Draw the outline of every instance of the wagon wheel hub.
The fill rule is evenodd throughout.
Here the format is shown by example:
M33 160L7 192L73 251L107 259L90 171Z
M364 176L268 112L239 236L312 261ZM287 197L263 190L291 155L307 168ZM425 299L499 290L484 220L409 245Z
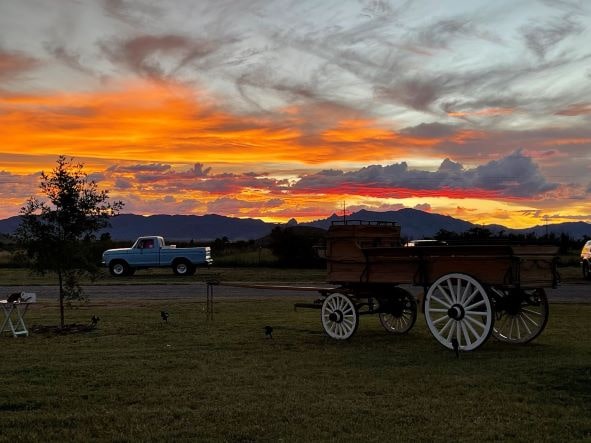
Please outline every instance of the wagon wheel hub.
M456 304L455 304L449 308L447 313L449 317L453 319L458 321L464 318L465 314L465 311L462 305Z
M329 314L329 319L333 322L337 323L341 323L343 320L344 316L341 310L335 310L335 311Z
M399 299L391 303L389 307L389 313L398 318L402 316L404 311L405 305L404 299L403 301Z

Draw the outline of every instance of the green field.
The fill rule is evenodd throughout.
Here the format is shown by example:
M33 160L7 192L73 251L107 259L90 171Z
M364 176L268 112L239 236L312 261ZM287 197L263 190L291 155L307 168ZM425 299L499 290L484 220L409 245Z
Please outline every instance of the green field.
M520 347L490 340L479 350L456 357L430 337L421 315L408 336L391 336L384 332L375 317L363 317L356 335L348 343L331 340L322 333L318 310L293 310L294 297L216 302L213 319L207 320L204 303L186 300L125 302L93 299L87 304L66 314L69 322L87 323L92 314L100 317L98 328L91 332L66 335L34 334L27 338L1 337L0 441L299 441L590 441L591 435L591 342L588 329L591 305L552 305L548 329L532 344ZM28 324L57 324L56 304L39 303L28 312ZM273 339L265 337L263 326L274 326ZM160 319L161 308L171 314L166 324Z

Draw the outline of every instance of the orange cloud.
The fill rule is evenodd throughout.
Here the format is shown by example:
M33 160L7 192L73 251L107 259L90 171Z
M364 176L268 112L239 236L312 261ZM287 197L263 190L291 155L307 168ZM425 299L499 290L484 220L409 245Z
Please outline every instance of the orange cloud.
M142 81L121 86L118 90L78 93L34 94L4 94L0 96L0 136L7 152L57 156L61 154L121 161L161 161L190 164L196 161L207 163L224 163L292 162L314 164L333 161L380 161L401 155L410 147L429 147L441 141L398 134L372 120L354 115L353 111L320 103L315 111L324 115L311 124L308 113L312 106L302 109L291 107L272 115L247 116L229 113L204 95L179 84Z
M327 195L334 195L345 196L349 195L370 197L377 198L394 198L403 199L416 197L420 198L429 197L445 197L453 199L479 198L486 199L495 199L500 197L500 193L494 191L477 189L458 189L448 188L426 189L416 189L397 187L393 187L356 183L342 183L335 187L327 187L320 190L301 188L297 189L291 192L298 194L308 194L312 192L318 192Z
M353 109L331 103L292 105L273 114L245 115L231 112L203 93L175 83L141 81L122 85L119 89L93 92L32 94L0 92L0 130L4 151L0 153L0 169L24 175L53 168L57 154L71 155L84 162L88 171L97 175L101 184L112 190L111 196L129 202L127 210L142 213L202 213L206 211L226 211L225 215L262 218L278 222L294 216L302 219L323 218L330 212L338 211L345 199L348 205L362 205L364 198L389 199L431 198L507 200L523 198L474 181L462 187L457 181L432 182L432 176L420 171L414 182L397 181L395 168L383 168L378 165L406 156L411 149L426 157L444 142L461 145L493 139L494 135L479 131L448 128L421 127L421 131L396 131ZM326 162L362 162L372 165L355 172L355 181L344 171L342 180L331 182L329 173L321 186L313 186L314 174L300 164L315 165ZM28 194L35 191L35 184L27 185L27 194L22 186L15 197L14 185L7 181L2 189L7 216L14 215ZM274 164L289 172L291 182L260 173L229 173L217 170L215 165L228 164L236 171L262 170L259 164ZM378 177L363 175L381 168L389 170ZM301 186L292 185L296 175L300 175Z
M225 113L201 97L194 98L195 92L179 86L150 83L145 82L118 91L72 94L3 96L0 100L0 135L8 151L39 155L54 155L63 154L111 159L145 161L161 160L185 163L198 159L202 161L258 161L271 158L285 159L285 150L272 149L299 136L297 130L286 128L275 129L267 122L245 117L240 118Z

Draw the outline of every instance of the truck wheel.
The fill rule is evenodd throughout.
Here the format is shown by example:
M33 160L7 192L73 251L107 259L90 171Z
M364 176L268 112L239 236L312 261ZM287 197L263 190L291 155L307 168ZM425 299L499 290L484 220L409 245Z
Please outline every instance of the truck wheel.
M195 272L196 268L189 261L185 260L177 260L173 265L173 270L174 274L180 276L184 276L193 275Z
M110 263L109 267L110 273L113 276L119 277L124 276L129 274L129 267L127 263L123 261L115 261Z
M582 270L583 278L586 279L591 279L591 275L589 263L588 261L584 261L582 264Z

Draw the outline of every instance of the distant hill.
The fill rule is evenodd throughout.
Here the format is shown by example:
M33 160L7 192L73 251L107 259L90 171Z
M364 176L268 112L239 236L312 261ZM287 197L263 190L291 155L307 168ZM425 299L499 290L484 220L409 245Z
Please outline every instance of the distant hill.
M433 236L441 229L445 229L449 231L461 233L475 226L474 224L448 216L429 213L414 209L406 208L397 211L377 212L362 210L346 217L350 220L377 221L394 221L401 225L401 236L411 239L420 239ZM327 229L333 221L338 221L344 218L335 214L326 219L302 224Z
M112 218L111 227L106 230L114 240L129 240L134 239L141 235L161 235L170 240L184 240L207 241L225 237L231 240L248 240L262 237L268 234L275 225L256 219L244 219L213 215L196 216L190 215L165 215L141 216L130 214L125 214Z
M145 216L130 214L122 214L111 219L111 226L103 231L109 232L114 240L133 240L142 235L162 235L168 240L182 240L209 241L218 238L226 237L231 240L246 240L259 238L267 235L276 224L267 223L257 219L244 219L213 215L196 216L190 215L161 215ZM0 233L13 234L20 222L20 216L0 220Z
M554 234L558 236L564 233L575 239L583 238L585 236L591 237L591 224L583 222L566 222L564 223L547 225L537 225L533 227L525 229L517 229L509 230L507 231L518 233L534 233L538 236L543 236L547 232L550 234Z
M267 236L277 224L267 223L258 219L245 219L214 215L197 216L193 215L163 215L143 216L131 214L123 214L112 219L110 228L106 229L114 240L133 240L141 235L161 235L172 241L190 240L201 241L209 241L218 238L227 237L230 241L257 239ZM448 216L407 208L396 211L378 212L362 210L346 217L350 220L379 221L395 221L401 225L402 236L409 239L419 239L435 235L440 229L460 233L475 227L487 228L496 233L502 230L508 233L535 233L538 237L550 232L559 235L564 233L576 239L591 235L591 224L582 222L572 222L548 225L540 225L525 229L512 229L497 225L478 225ZM333 220L342 220L342 216L334 214L328 218L299 224L294 219L290 220L287 226L306 226L324 229L328 229ZM0 234L13 234L21 221L17 215L0 221Z

